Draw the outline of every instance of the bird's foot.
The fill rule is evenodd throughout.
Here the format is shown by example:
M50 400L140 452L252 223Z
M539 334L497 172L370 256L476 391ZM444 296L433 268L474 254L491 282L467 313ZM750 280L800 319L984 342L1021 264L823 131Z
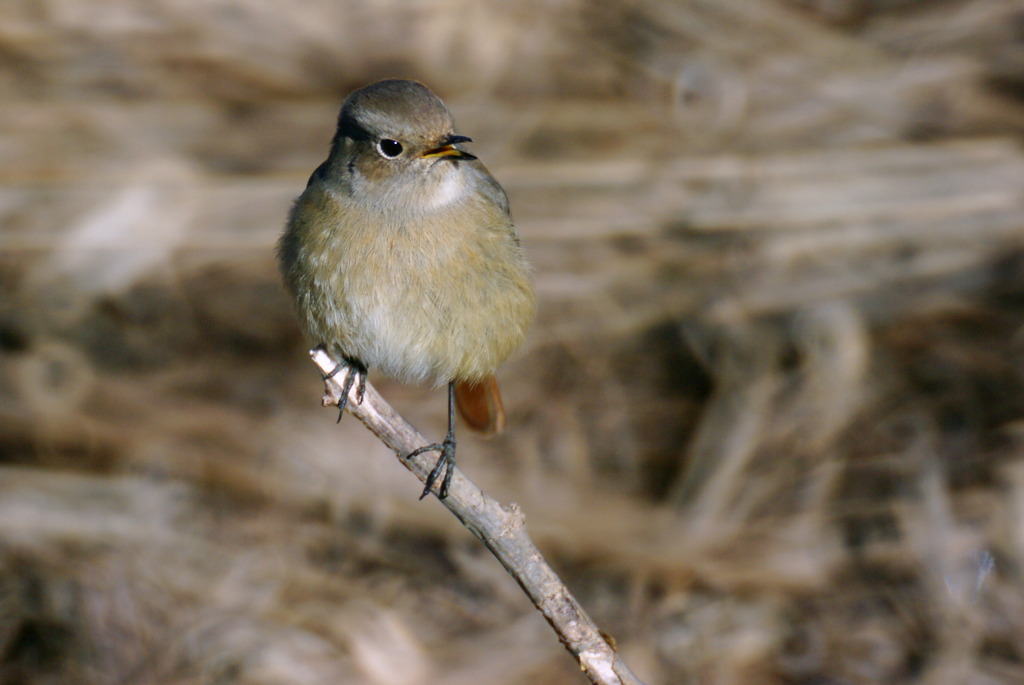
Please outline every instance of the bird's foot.
M335 377L342 370L346 371L345 381L342 385L342 392L338 403L339 413L337 422L340 422L347 404L350 391L358 377L358 383L356 393L356 403L361 405L365 393L367 370L364 364L355 359L346 357L338 363L332 371L322 376L325 381Z
M438 460L426 479L424 489L419 499L421 500L429 494L443 471L444 476L438 489L437 497L442 500L447 497L455 466L455 453L456 443L453 435L449 434L442 443L435 443L418 448L406 456L406 460L434 450L439 453Z

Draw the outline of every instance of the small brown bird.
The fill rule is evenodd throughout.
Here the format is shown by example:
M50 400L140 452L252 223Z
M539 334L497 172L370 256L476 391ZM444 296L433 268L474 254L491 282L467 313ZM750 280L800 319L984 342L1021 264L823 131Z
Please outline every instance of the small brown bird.
M445 471L437 495L443 499L448 494L455 458L454 407L470 427L492 434L503 429L505 416L494 372L523 341L534 316L535 302L527 264L513 226L504 190L475 156L455 146L472 140L454 133L453 118L441 100L423 84L407 80L384 80L352 92L343 104L328 159L315 171L294 206L278 246L279 264L287 287L295 298L300 324L310 338L349 365L343 402L357 375L361 392L368 367L407 384L448 384L448 432L443 442L416 449L407 459L432 450L440 455L426 482L422 499Z

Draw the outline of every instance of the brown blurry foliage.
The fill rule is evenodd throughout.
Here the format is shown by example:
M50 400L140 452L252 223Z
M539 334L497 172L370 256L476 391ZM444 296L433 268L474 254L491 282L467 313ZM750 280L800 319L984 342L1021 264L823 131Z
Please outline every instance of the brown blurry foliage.
M386 75L419 78L440 93L506 190L535 270L542 310L526 352L503 373L510 430L496 442L461 442L460 465L483 488L522 507L536 542L639 675L653 684L1015 683L1024 680L1024 152L1024 10L1007 0L774 0L442 2L22 0L0 10L0 683L369 683L583 683L512 580L433 502L416 502L417 484L361 426L318 408L320 386L279 285L271 251L289 204L326 152L339 102L350 89ZM444 394L379 382L381 392L428 435L443 431Z

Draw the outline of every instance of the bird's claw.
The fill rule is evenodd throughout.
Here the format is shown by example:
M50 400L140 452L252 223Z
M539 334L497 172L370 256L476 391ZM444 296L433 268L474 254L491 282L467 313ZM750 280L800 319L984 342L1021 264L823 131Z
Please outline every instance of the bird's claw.
M439 476L444 470L444 476L438 489L437 497L442 500L448 496L450 486L455 466L455 443L454 436L448 435L443 443L436 443L421 447L410 453L406 458L410 459L421 454L432 451L437 451L439 455L438 459L425 481L425 486L419 498L421 500L429 495Z
M357 360L349 358L345 358L336 365L333 370L322 377L325 381L335 377L342 369L347 371L338 403L339 412L337 422L341 420L347 405L350 391L358 378L358 384L356 390L356 404L362 404L365 395L367 368Z

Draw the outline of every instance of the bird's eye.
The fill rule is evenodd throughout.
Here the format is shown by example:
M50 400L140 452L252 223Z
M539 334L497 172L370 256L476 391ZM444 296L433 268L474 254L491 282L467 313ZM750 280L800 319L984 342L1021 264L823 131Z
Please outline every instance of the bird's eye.
M403 147L401 143L395 140L389 139L382 139L377 143L377 147L381 155L387 158L392 158L396 157L402 153Z

